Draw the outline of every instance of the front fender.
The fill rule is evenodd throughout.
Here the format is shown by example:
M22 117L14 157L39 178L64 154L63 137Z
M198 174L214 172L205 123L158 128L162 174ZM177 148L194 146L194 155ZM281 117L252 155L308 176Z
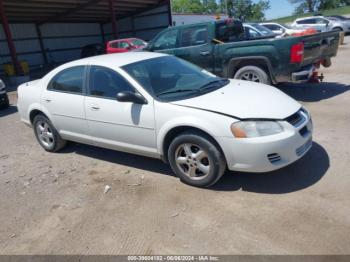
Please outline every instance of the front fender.
M216 137L221 136L225 136L230 135L226 133L230 130L227 127L227 132L220 126L216 125L212 121L190 116L184 116L182 117L174 118L164 123L158 131L157 136L157 142L158 152L162 155L164 155L163 149L166 135L175 128L182 127L196 128L206 133L212 137L218 143ZM231 126L228 124L233 121L228 119L227 123L221 123L224 125Z

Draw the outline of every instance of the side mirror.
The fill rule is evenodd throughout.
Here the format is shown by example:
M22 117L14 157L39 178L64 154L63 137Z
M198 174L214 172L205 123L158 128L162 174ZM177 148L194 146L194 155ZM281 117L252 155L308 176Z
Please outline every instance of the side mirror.
M117 101L122 102L131 102L137 104L145 104L149 103L147 101L141 94L129 91L122 91L124 92L119 92L117 95Z

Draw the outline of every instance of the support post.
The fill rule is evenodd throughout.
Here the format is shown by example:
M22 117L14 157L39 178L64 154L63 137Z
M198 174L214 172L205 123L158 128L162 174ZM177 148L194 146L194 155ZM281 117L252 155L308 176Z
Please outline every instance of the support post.
M110 12L112 28L112 34L115 39L118 37L117 34L117 28L115 12L114 7L113 0L108 0L109 2Z
M40 27L40 25L36 23L35 25L38 38L41 52L43 57L44 63L44 64L48 64L48 62L47 55L45 50L43 41L41 32Z
M168 14L168 20L169 26L173 26L172 17L171 1L172 0L167 0Z
M19 75L23 73L17 57L17 54L12 35L4 9L3 0L0 0L0 20L2 21L2 25L5 33L7 42L11 57L14 67L16 75Z
M133 14L131 17L131 24L133 37L136 37L135 24L135 19Z
M101 38L104 45L105 44L106 44L105 34L104 30L104 26L101 22L99 25L100 25Z

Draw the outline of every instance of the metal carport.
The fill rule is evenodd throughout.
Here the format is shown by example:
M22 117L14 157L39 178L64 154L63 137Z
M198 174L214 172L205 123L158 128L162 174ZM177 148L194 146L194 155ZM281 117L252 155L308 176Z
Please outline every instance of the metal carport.
M69 0L0 0L0 17L3 31L0 29L0 64L11 61L15 68L16 74L21 74L21 69L18 60L26 60L33 67L37 67L52 63L60 63L79 58L78 54L82 46L91 43L104 42L111 38L137 36L149 41L156 33L172 24L171 15L170 0Z

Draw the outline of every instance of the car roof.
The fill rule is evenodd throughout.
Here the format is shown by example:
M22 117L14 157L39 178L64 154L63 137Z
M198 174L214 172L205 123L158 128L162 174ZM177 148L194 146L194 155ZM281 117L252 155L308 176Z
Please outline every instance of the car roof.
M125 65L134 63L145 60L160 57L167 56L169 55L153 52L138 51L136 52L128 52L122 53L108 54L90 57L73 61L62 65L66 68L74 66L83 65L98 65L110 67L121 67Z
M129 38L117 39L111 40L108 42L113 42L128 41L135 40L136 39L140 39L138 38L132 37L134 38ZM142 40L141 38L140 40Z
M305 17L296 19L296 21L299 21L307 19L321 18L326 19L324 16L308 16L310 17Z

